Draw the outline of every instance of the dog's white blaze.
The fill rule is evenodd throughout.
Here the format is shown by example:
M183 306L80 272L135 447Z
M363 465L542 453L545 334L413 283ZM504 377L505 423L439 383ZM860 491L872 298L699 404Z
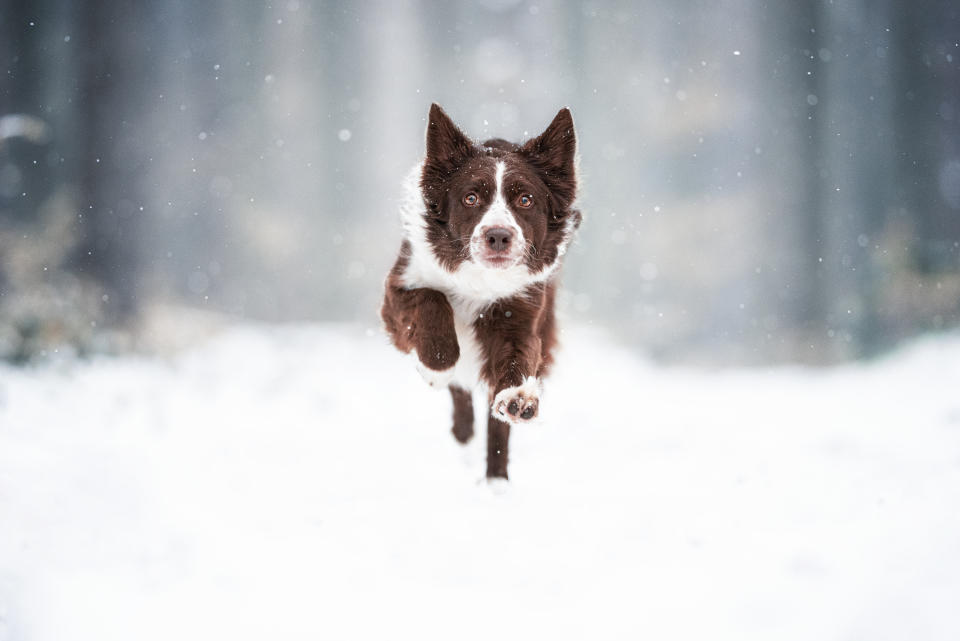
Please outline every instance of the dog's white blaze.
M504 193L504 177L507 165L502 161L497 161L495 167L495 195L494 200L474 229L471 238L470 245L471 259L476 262L480 262L485 243L485 231L493 227L504 227L512 231L514 237L511 242L510 257L515 265L522 259L526 241L521 229L507 204Z

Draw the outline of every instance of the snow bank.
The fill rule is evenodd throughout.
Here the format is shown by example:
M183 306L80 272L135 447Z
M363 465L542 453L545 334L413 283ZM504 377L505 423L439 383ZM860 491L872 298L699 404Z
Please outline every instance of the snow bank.
M588 331L568 333L559 368L547 387L540 424L514 429L510 487L499 493L483 483L483 434L463 448L449 434L449 398L424 386L411 365L374 336L348 326L233 329L195 350L171 359L124 358L35 370L0 369L0 640L445 638L814 640L957 639L960 625L960 339L929 339L878 363L826 370L760 369L710 372L656 368Z

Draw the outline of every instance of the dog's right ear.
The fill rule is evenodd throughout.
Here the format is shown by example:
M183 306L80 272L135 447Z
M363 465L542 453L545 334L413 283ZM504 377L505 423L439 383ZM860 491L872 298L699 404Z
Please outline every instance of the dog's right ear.
M448 175L461 166L470 157L473 146L472 142L460 131L449 117L437 104L433 103L430 108L426 136L426 166L443 174Z
M426 157L421 178L421 188L429 216L441 222L447 220L447 210L444 204L446 193L446 182L455 171L464 165L472 153L473 144L456 126L442 109L435 103L430 107L426 137Z

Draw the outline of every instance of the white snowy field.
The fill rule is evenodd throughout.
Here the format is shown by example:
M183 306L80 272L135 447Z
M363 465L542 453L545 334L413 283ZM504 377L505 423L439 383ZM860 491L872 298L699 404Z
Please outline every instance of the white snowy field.
M118 358L28 370L0 368L0 640L261 639L509 639L956 640L960 626L960 337L926 338L876 363L821 370L795 368L704 371L655 367L590 331L568 332L555 376L548 382L540 423L513 429L510 487L489 487L484 481L484 429L464 448L449 435L450 398L425 386L410 363L388 347L383 337L349 326L235 328L173 358Z

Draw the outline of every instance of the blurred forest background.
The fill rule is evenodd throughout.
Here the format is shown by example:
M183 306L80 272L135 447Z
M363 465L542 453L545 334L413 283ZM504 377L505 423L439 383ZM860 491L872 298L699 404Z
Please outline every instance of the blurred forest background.
M23 363L54 350L84 352L136 348L164 313L192 323L191 309L242 319L356 322L375 329L383 277L398 249L400 181L421 156L427 108L435 100L473 137L523 138L539 133L563 104L572 108L580 139L585 223L564 271L563 311L570 322L598 325L663 360L723 363L824 362L875 355L906 337L960 325L960 4L952 0L555 2L500 0L439 2L279 0L272 2L0 0L0 358Z

